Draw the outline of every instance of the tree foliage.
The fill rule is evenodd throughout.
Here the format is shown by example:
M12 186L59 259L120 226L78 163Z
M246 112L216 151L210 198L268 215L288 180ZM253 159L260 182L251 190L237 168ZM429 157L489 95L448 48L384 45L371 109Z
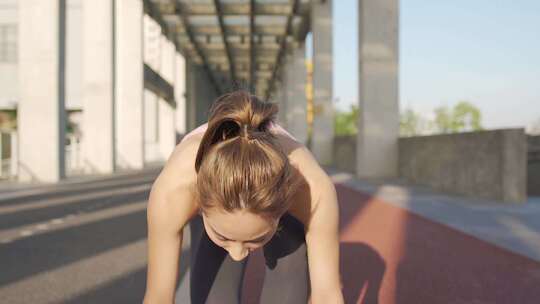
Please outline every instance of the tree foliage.
M478 108L469 102L465 101L461 101L451 110L445 106L439 107L435 109L435 117L434 122L438 132L441 133L449 133L469 131L476 131L483 130L481 123L481 113Z
M481 113L479 109L471 103L466 101L461 101L452 108L445 106L441 106L434 109L433 115L433 119L428 119L424 117L410 108L404 109L400 114L400 136L413 136L437 133L449 133L484 130L481 124ZM335 132L336 135L352 135L358 132L357 124L360 112L359 106L352 104L349 111L336 111L334 122Z
M421 134L421 129L422 119L420 115L415 112L410 108L406 108L400 115L400 136L413 136Z
M350 135L357 134L358 130L357 127L357 123L359 115L359 109L358 105L352 104L349 111L336 111L334 122L335 134L338 135Z

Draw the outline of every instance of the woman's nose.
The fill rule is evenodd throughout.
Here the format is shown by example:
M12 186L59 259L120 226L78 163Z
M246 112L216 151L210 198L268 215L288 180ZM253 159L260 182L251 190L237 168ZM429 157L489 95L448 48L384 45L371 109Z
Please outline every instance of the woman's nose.
M233 260L237 261L241 261L242 260L249 254L249 250L247 248L237 245L239 246L235 246L229 249L229 254Z

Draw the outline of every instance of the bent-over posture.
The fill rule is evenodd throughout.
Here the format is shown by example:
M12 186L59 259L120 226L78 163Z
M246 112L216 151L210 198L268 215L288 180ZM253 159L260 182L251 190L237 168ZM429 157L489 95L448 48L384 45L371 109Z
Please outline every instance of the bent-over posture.
M177 282L184 227L189 226L191 231L190 274L190 299L177 299L177 303L203 304L208 303L232 304L240 303L241 286L249 252L262 247L265 261L265 272L261 303L297 304L310 302L314 304L343 303L339 273L338 210L336 190L331 180L315 160L310 151L274 121L278 111L277 104L262 101L244 91L237 91L220 96L211 106L208 122L186 135L176 147L152 186L147 209L148 229L148 271L144 304L173 303Z

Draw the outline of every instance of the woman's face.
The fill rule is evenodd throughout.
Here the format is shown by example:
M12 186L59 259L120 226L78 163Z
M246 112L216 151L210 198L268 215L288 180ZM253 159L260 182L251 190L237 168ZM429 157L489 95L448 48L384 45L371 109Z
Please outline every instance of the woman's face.
M214 243L228 251L229 254L233 260L238 261L243 260L251 251L264 245L271 239L275 232L279 223L277 220L270 221L252 213L242 210L231 212L222 211L213 209L202 213L203 221L205 229L209 237Z

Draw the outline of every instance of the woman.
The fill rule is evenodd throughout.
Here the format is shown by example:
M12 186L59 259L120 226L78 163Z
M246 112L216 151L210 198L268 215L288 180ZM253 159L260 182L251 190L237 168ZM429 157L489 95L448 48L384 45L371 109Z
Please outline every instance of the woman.
M201 227L191 242L191 299L182 299L180 303L239 303L244 270L249 252L262 247L265 256L266 272L260 303L307 303L309 296L312 304L343 303L339 277L338 208L335 187L328 176L317 163L312 154L274 121L278 109L276 104L261 101L243 90L221 95L210 108L208 122L185 136L175 149L151 189L147 211L148 227L148 273L144 304L173 303L178 273L184 226L189 223L192 233Z

